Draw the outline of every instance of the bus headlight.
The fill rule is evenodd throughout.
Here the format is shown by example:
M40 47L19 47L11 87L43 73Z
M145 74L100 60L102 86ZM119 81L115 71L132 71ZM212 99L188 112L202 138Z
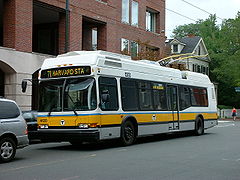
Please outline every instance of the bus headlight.
M39 129L47 129L48 127L48 125L39 125Z
M79 124L79 128L84 129L88 129L89 128L88 124Z

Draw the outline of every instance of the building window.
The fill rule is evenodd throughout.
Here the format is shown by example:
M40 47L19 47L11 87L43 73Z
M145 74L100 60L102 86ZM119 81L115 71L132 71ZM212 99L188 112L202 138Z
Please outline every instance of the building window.
M206 75L209 75L209 69L210 68L206 67Z
M174 44L173 47L173 52L177 53L178 51L178 44Z
M129 52L129 40L122 38L121 41L121 52L125 54L128 54Z
M146 29L147 31L156 32L156 25L157 13L150 10L147 10L146 13Z
M134 41L132 41L122 38L121 41L121 53L124 54L131 55L131 57L137 57L138 53L138 43Z
M137 57L138 53L138 44L136 42L132 41L131 42L131 57Z
M201 71L201 66L199 65L197 65L197 71L196 72L200 73Z
M206 74L206 68L207 67L203 66L202 66L201 70L202 68L202 73L205 74Z
M135 26L138 26L138 2L134 1L132 1L132 5L131 18L131 24Z
M97 49L97 28L93 28L92 31L92 48L95 52Z
M122 0L122 22L127 23L129 23L129 6L130 8L129 4L129 0Z
M134 26L138 26L138 2L131 0L122 0L122 22L130 24ZM130 2L131 4L131 23L130 20Z

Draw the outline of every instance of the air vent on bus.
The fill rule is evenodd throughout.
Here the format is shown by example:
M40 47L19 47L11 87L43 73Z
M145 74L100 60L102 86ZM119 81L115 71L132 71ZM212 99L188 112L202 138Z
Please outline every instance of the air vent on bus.
M111 61L105 60L104 65L110 66L117 67L121 68L122 66L122 64L120 63Z
M121 61L121 59L112 57L106 56L104 57L107 59L118 61Z

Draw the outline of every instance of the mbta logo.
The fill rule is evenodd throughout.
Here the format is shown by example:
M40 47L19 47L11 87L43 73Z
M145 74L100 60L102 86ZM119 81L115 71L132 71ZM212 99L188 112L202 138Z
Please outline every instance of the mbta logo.
M60 123L63 127L65 124L65 120L61 120Z

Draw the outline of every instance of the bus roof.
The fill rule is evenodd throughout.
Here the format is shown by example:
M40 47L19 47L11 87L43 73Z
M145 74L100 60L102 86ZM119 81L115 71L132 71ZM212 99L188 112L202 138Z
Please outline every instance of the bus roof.
M88 65L102 67L118 69L131 72L139 72L147 74L155 75L177 79L188 79L188 80L202 83L207 84L211 83L207 75L202 74L188 71L180 71L180 70L167 67L160 66L157 62L145 60L140 60L138 61L132 60L130 56L110 52L102 51L72 51L74 52L69 52L65 54L60 55L55 58L49 58L45 60L41 68L41 70L67 66L86 66Z

